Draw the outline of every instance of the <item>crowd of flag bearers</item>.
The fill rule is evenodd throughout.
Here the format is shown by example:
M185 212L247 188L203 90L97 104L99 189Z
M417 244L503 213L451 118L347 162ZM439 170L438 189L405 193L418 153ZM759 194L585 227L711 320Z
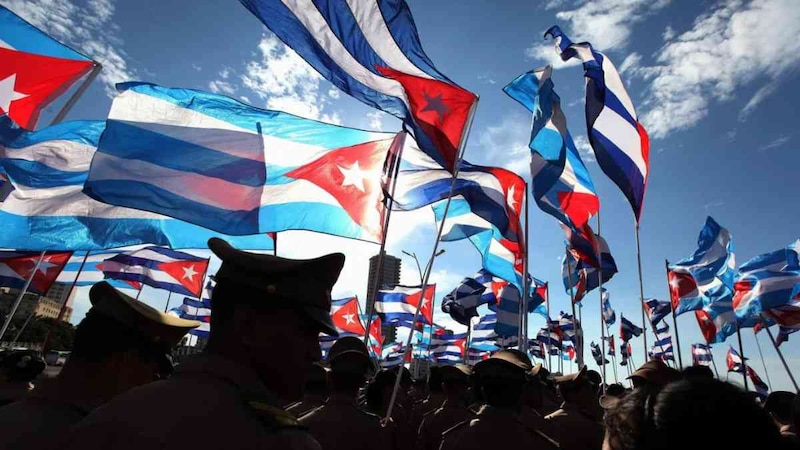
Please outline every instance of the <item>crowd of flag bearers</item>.
M798 391L779 345L800 328L800 241L736 266L731 233L709 216L691 256L665 265L670 301L645 298L641 262L638 267L640 320L620 314L618 341L611 330L617 319L605 286L619 270L601 230L599 197L567 127L550 65L519 75L502 90L531 112L531 182L507 169L468 163L463 156L479 97L442 74L424 52L408 5L403 0L350 0L325 9L309 2L241 0L242 4L311 66L346 94L402 120L403 130L392 133L365 131L257 108L221 95L136 81L121 82L106 120L61 122L102 66L43 33L6 8L0 6L0 226L0 248L19 249L0 253L0 285L20 291L0 330L2 340L26 291L43 295L55 281L90 287L91 309L77 327L72 353L57 377L43 379L44 363L35 351L11 351L0 354L0 449L268 448L433 450L485 449L494 446L545 449L799 448L800 402L794 393L770 390L743 354L742 329L765 330ZM580 59L585 77L588 140L603 172L619 187L632 208L638 260L640 223L649 172L649 139L613 62L589 43L573 43L556 25L546 32L562 60ZM330 298L346 257L337 253L303 261L277 257L277 232L303 230L380 244L377 272L381 274L392 213L432 207L438 231L429 261L416 286L374 286L374 298ZM532 277L529 265L528 188L536 205L559 223L565 234L562 279L570 310L554 315L548 283ZM443 298L440 309L468 328L462 334L434 324L436 284L428 283L440 243L468 239L480 255L480 269ZM585 367L582 305L598 292L600 340L588 346L602 374ZM692 365L684 369L677 316L693 311L706 343L692 344ZM736 335L739 347L728 349L727 371L742 374L745 390L719 380L710 347ZM84 80L48 127L36 129L40 111L84 76ZM202 352L174 363L170 353L187 332L208 340ZM164 313L140 302L144 285L170 292ZM407 342L383 342L382 323L407 328ZM208 274L210 260L181 250L207 248L223 262L214 276ZM424 376L414 380L405 365L416 359L434 364ZM642 365L635 365L630 340L643 339ZM534 338L528 337L532 312L546 320ZM626 368L628 388L618 383L617 365ZM171 294L188 296L170 310ZM131 287L139 290L134 298L120 290Z

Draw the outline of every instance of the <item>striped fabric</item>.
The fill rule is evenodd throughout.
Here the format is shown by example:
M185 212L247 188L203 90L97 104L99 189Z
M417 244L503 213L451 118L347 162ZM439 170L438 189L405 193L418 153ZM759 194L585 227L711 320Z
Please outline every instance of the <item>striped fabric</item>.
M601 169L621 190L631 205L637 222L641 215L649 172L649 139L646 131L639 121L633 104L615 66L606 55L593 49L589 42L573 44L558 27L554 26L545 32L545 37L550 36L554 39L557 52L565 62L575 56L582 61L586 80L586 115L589 140Z
M602 290L602 301L603 299L602 308L602 314L606 327L613 325L616 321L616 314L612 307L610 303L610 299L608 291L604 287Z
M695 311L695 315L702 334L708 344L719 343L724 342L728 337L736 333L737 327L737 322L735 314L733 310L731 300L719 300L704 306L701 310Z
M443 297L442 302L442 311L450 315L450 317L463 325L469 325L471 317L478 317L477 307L482 304L480 302L484 299L483 294L486 288L482 283L472 278L465 278L455 289Z
M642 328L637 326L621 315L620 318L620 330L619 335L620 339L624 342L628 342L632 337L636 337L640 336L643 332Z
M800 239L785 248L757 256L741 265L739 269L739 274L734 285L733 308L738 320L743 321L754 318L759 318L764 311L789 305L793 300L793 295L800 286Z
M644 305L648 318L648 319L654 328L669 314L671 313L671 302L667 301L660 301L656 299L644 299Z
M489 313L480 318L479 322L473 327L471 335L471 342L474 344L490 343L495 341L497 335L494 330L497 319L497 315L494 313Z
M194 297L200 297L203 286L203 282L209 263L208 259L195 256L191 254L153 246L130 252L120 253L102 262L102 270L106 278L141 283L156 288Z
M608 359L602 355L602 351L599 345L592 341L590 345L592 355L597 365L601 366L609 363Z
M216 283L213 276L209 276L203 290L202 298L199 300L192 298L184 298L182 305L176 308L171 309L169 313L188 320L196 320L202 323L200 326L188 332L201 338L208 339L210 335L211 317L211 294Z
M692 354L693 365L704 366L708 366L712 365L713 356L712 355L712 350L710 345L698 343L699 344L692 344L691 352Z
M495 333L501 337L506 337L517 336L519 332L520 320L521 300L520 292L512 283L502 288L498 301L496 312L497 320L495 326Z
M435 285L428 285L423 296L421 287L398 286L390 289L383 289L378 291L374 306L374 310L385 324L412 323L418 307L420 311L418 319L420 323L431 324L432 320L433 302L435 297Z
M729 350L726 357L726 361L728 370L730 372L746 373L746 364L745 362L747 358L743 359L739 354L733 347L729 347Z

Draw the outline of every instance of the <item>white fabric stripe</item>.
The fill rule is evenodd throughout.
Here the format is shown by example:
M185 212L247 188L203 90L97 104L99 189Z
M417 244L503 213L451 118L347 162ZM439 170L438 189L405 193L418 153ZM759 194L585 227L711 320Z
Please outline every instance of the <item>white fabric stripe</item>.
M177 196L222 209L234 211L247 211L257 209L260 205L262 186L252 187L230 182L226 180L169 168L139 160L125 159L102 153L97 153L94 159L93 168L90 173L89 182L108 181L120 181L145 182L170 192Z
M51 140L20 148L13 148L0 145L0 158L16 159L37 162L51 168L68 172L87 172L96 148L76 141L64 140Z
M110 205L96 201L82 192L82 186L70 186L42 189L32 189L17 185L16 188L2 204L0 210L9 213L24 216L64 216L87 217L109 219L168 219L167 217L154 213Z
M178 258L173 258L168 256L149 249L144 249L131 253L127 253L128 256L136 257L141 258L152 260L160 262L166 262L185 261ZM198 264L202 261L197 261Z
M380 77L363 66L356 60L352 56L329 27L325 20L311 0L281 0L285 5L309 31L311 35L315 40L334 62L352 77L366 86L380 93L398 98L411 110L405 91L400 83L392 79Z
M645 179L647 176L647 165L643 158L641 147L641 139L636 128L612 109L608 107L603 107L594 124L594 129L606 137L626 154L638 168Z
M382 60L395 70L420 77L430 79L434 79L410 61L397 44L386 23L378 5L378 0L347 0L350 9L369 44Z
M178 285L182 283L165 272L156 269L152 269L142 266L131 266L113 261L107 261L103 263L103 268L105 272L135 274L141 274L155 281Z
M375 303L375 311L382 313L408 313L413 315L416 311L416 307L410 304L403 302L379 302L381 301Z
M505 247L499 243L496 239L492 239L489 249L489 253L493 255L501 258L509 262L513 265L515 261L515 255Z
M261 199L261 206L268 206L296 202L310 202L327 204L336 206L340 206L339 202L327 191L321 188L315 184L303 179L299 179L286 184L270 185L264 186Z
M473 213L470 213L459 216L452 217L448 216L444 226L443 235L446 236L454 230L458 226L472 225L478 228L482 228L487 230L491 230L492 226L489 222L478 216ZM442 222L438 221L437 225Z
M560 178L560 182L561 181L565 183L572 188L574 192L578 193L582 193L595 194L587 188L583 184L579 182L576 176L572 165L569 161L569 159L565 159L565 166Z
M103 273L98 270L94 269L92 270L85 270L81 272L80 276L79 281L90 282L96 282L103 281L105 278ZM56 282L63 283L72 283L75 279L77 272L73 271L74 272L62 272L56 280Z
M184 304L178 308L182 311L188 314L199 316L211 316L211 309L207 308L200 308L194 307Z
M638 119L635 108L630 98L618 72L615 66L611 61L606 54L603 54L603 62L602 66L604 73L604 79L606 87L609 90L616 96L633 119L639 120Z

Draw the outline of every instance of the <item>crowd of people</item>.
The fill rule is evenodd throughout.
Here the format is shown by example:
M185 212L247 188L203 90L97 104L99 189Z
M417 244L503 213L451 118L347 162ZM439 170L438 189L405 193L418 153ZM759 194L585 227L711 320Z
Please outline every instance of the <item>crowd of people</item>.
M205 350L173 367L169 351L198 323L164 314L100 281L90 290L91 309L77 327L73 351L57 377L32 383L44 368L44 362L31 352L8 352L0 356L0 447L4 449L189 449L222 448L482 450L510 446L523 449L626 450L717 448L800 449L795 431L800 424L800 399L792 392L773 392L763 403L753 394L715 378L707 367L692 367L680 372L655 359L644 364L629 377L630 388L617 384L604 386L598 373L584 368L570 375L552 374L517 349L502 350L471 367L459 364L433 367L424 378L414 379L406 368L379 369L360 338L340 337L321 362L318 333L337 334L330 317L330 293L345 260L341 253L303 261L240 251L214 238L208 246L223 261L212 296L212 332Z

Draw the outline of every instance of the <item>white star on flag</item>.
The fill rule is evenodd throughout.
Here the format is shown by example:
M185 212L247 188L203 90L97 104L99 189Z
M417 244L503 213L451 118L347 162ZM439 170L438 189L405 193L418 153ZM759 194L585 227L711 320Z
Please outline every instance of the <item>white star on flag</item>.
M37 269L37 271L42 273L42 274L46 276L50 268L57 266L57 264L51 263L49 259L50 258L44 258L39 265Z
M424 309L427 307L428 303L428 299L423 295L421 302L421 304L420 309Z
M184 272L183 279L187 279L191 282L193 282L193 277L199 273L194 270L194 265L190 265L192 266L181 268Z
M507 203L509 207L515 210L518 202L515 198L515 186L513 185L508 189L507 198Z
M346 314L341 316L346 320L346 325L350 325L355 323L354 320L354 314Z
M16 91L15 92L16 74L11 74L10 76L0 81L0 108L4 113L9 113L11 102L25 98L29 95Z
M351 185L353 186L362 192L365 192L364 183L366 176L360 168L358 160L351 167L347 168L337 165L338 168L344 177L342 184L342 187Z

